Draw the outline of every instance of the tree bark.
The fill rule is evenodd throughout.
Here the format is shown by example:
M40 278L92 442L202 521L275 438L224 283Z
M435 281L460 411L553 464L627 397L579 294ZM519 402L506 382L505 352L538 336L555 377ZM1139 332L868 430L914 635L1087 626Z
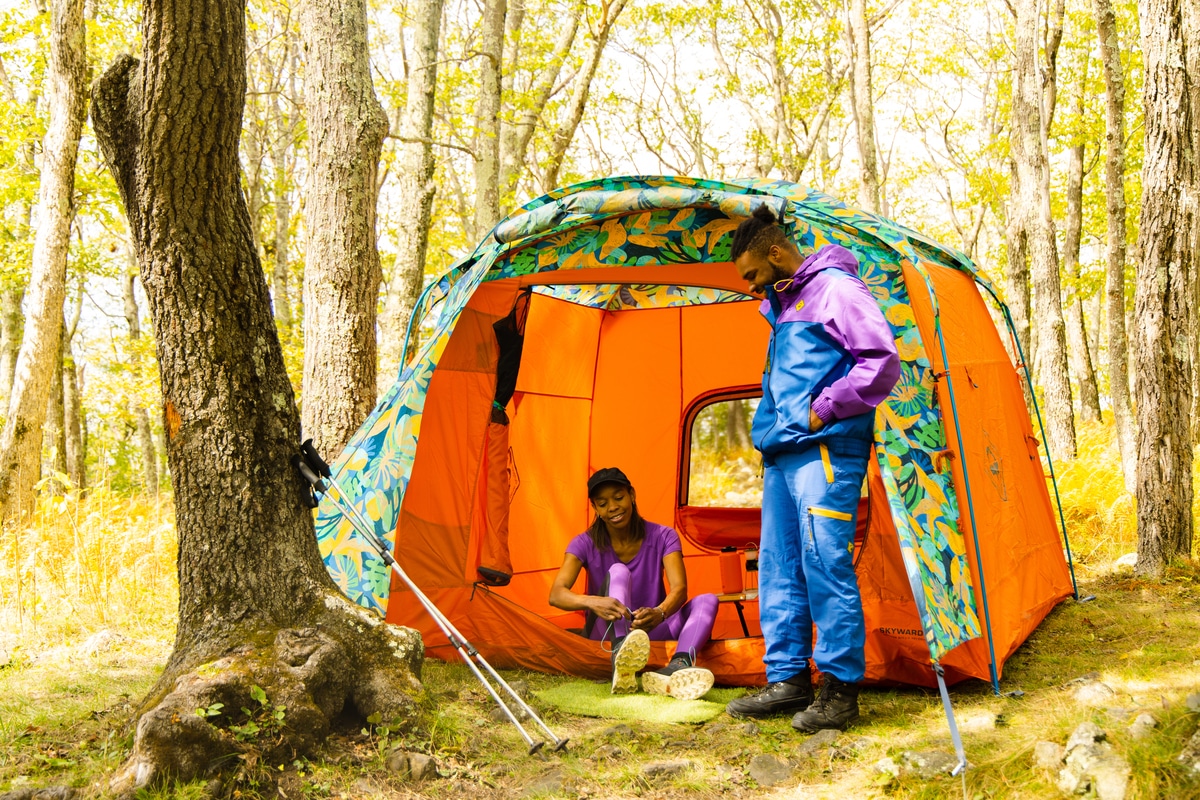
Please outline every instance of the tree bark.
M1038 18L1036 0L1016 0L1015 84L1012 101L1012 148L1018 176L1020 199L1017 211L1023 216L1030 257L1030 274L1033 285L1033 319L1037 327L1035 374L1045 399L1042 409L1050 454L1059 459L1073 459L1076 451L1072 398L1067 363L1066 328L1062 311L1062 297L1056 244L1051 213L1048 160L1045 145L1045 127L1041 78L1036 67Z
M18 285L10 285L0 292L0 407L7 411L14 379L18 353L21 344L24 318L21 310L25 289Z
M870 32L864 0L850 0L850 26L853 64L850 83L854 116L857 132L861 174L859 197L859 205L866 210L876 214L879 210L880 189L876 155L877 151L873 109L873 94L871 72Z
M272 279L272 293L273 307L278 326L290 336L294 322L289 292L289 242L291 211L291 192L289 148L293 145L295 128L291 115L282 114L276 95L272 95L270 109L275 128L272 151L274 213L274 245ZM289 81L293 80L296 70L295 48L290 31L285 34Z
M238 146L246 84L245 8L241 0L156 0L143 9L140 61L121 55L94 87L94 127L124 204L151 312L163 393L163 418L174 490L178 544L179 615L174 650L163 674L142 705L131 757L113 779L111 790L122 795L169 777L183 781L236 762L237 744L228 729L230 714L202 719L194 709L219 697L232 710L249 697L249 680L265 689L272 702L287 704L286 746L310 753L348 702L361 714L380 713L384 718L409 716L422 647L413 632L386 626L340 597L320 560L304 486L288 464L299 443L299 418L270 306L266 277L253 243L248 209L238 181Z
M64 335L63 355L65 448L66 458L66 473L76 491L82 495L87 490L86 461L86 440L84 434L84 425L81 390L78 370L73 353L72 337Z
M142 486L145 493L156 496L159 491L157 463L157 454L153 439L148 413L144 405L134 399L130 403L130 413L133 418L142 459ZM129 332L131 356L131 364L135 375L141 376L141 360L138 345L141 336L139 310L136 299L135 286L136 277L132 273L124 276L123 285L124 312Z
M500 219L499 188L500 119L502 76L502 60L507 4L506 0L485 0L481 22L479 94L476 106L476 122L474 171L476 200L473 221L473 239L477 241L495 226Z
M1105 286L1109 368L1109 392L1127 492L1136 490L1136 435L1130 402L1125 293L1126 240L1125 159L1125 90L1116 19L1111 0L1093 0L1105 86L1106 127L1105 132L1105 156L1107 231L1106 255L1107 261Z
M1079 257L1081 248L1084 162L1085 150L1083 126L1082 122L1085 112L1085 87L1087 70L1085 65L1084 74L1077 87L1077 110L1080 122L1076 143L1071 147L1068 167L1067 206L1063 261L1065 271L1073 286L1066 299L1066 315L1068 339L1072 368L1079 391L1080 406L1079 411L1081 419L1088 422L1100 421L1101 415L1098 388L1086 331L1083 301L1079 288Z
M628 0L602 0L599 20L595 40L576 78L570 99L567 105L566 117L556 130L553 136L543 175L543 189L548 191L556 187L566 152L582 119L588 99L591 85L614 25L625 7Z
M42 454L48 456L45 466L45 470L65 475L67 467L65 450L63 356L62 346L66 337L61 337L59 350L53 366L53 373L49 387L50 395L43 430ZM53 496L61 496L68 488L55 478L46 482Z
M406 90L406 106L402 124L398 171L400 207L397 212L397 255L387 292L381 323L381 353L378 391L382 393L391 385L404 358L405 337L414 308L423 288L429 224L436 187L433 180L435 168L431 137L437 73L438 46L444 0L416 0L411 9L414 43Z
M1020 349L1020 354L1013 353L1014 357L1023 360L1031 376L1035 358L1031 333L1030 315L1031 311L1027 236L1024 226L1024 215L1019 209L1021 200L1018 179L1014 166L1010 165L1011 190L1007 211L1007 223L1004 231L1007 251L1006 278L1006 298L1011 316L1016 339ZM1018 375L1024 391L1027 412L1032 418L1034 414L1033 387L1027 377L1025 369L1018 368Z
M376 242L377 173L383 140L388 129L387 117L374 92L368 63L366 0L336 3L309 2L301 5L300 24L306 56L305 94L308 119L309 163L305 205L307 240L304 283L305 307L305 337L303 383L303 428L321 452L334 457L374 407L376 396L376 320L381 271Z
M55 362L59 357L67 258L74 211L74 183L75 165L86 106L85 88L86 58L83 0L54 0L51 12L50 51L46 76L49 123L43 143L37 231L33 252L26 323L4 427L0 437L0 518L19 517L32 511L35 498L32 488L39 478L43 423Z
M1134 367L1139 377L1136 390L1138 428L1137 497L1138 543L1137 575L1160 577L1171 558L1192 552L1191 344L1190 309L1196 259L1194 236L1197 211L1192 197L1197 181L1197 154L1191 150L1194 124L1191 105L1192 76L1188 74L1188 57L1182 33L1181 0L1141 0L1139 10L1145 80L1144 89L1145 151L1142 173L1143 195L1138 242L1142 260L1138 268L1135 301Z

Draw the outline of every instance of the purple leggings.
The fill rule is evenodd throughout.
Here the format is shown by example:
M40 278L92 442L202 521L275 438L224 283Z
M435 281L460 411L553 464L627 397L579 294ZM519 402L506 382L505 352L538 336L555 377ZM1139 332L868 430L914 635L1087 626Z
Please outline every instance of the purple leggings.
M690 599L676 612L648 632L649 639L659 641L677 640L676 653L690 653L694 656L710 639L718 607L718 600L715 594L702 594ZM631 572L623 562L611 565L608 574L608 587L607 596L616 598L629 608L631 595ZM609 623L597 617L591 631L591 639L603 639ZM629 621L622 619L612 623L612 632L617 637L623 637L629 633Z

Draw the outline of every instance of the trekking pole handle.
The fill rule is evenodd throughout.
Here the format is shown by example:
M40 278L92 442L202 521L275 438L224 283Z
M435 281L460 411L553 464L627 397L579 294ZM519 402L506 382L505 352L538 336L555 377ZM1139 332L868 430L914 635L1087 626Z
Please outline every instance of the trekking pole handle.
M308 465L313 471L326 478L331 478L331 470L328 464L321 458L312 442L311 437L302 443L300 448L304 458Z
M322 478L315 474L306 461L299 456L292 456L292 463L306 481L319 492L326 493L327 489Z

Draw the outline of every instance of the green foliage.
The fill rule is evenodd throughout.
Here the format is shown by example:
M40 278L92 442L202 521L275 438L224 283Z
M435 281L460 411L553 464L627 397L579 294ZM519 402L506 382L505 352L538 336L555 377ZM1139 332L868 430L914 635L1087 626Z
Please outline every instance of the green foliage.
M286 724L286 706L273 704L260 686L252 685L250 692L252 700L258 705L254 708L242 707L242 711L246 718L244 722L228 727L238 741L252 743L277 737Z

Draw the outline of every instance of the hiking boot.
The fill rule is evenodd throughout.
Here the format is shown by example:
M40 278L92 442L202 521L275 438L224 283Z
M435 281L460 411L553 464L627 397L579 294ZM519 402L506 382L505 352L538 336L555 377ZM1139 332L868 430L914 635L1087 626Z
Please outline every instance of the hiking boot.
M611 689L611 694L632 693L639 689L636 676L637 671L645 667L648 659L650 644L648 634L642 630L633 630L629 635L615 642L612 657L613 671Z
M814 698L811 680L811 670L807 665L803 671L786 680L771 683L757 693L731 701L726 707L727 713L734 717L752 717L759 718L806 709L813 703Z
M667 695L683 700L692 700L701 698L712 688L714 677L711 671L693 666L693 660L688 653L676 653L664 669L642 674L642 689L650 694Z
M859 685L846 683L827 673L824 676L819 696L809 708L795 715L791 724L796 730L808 733L814 733L823 729L843 730L859 718L859 712L857 699L860 689Z

